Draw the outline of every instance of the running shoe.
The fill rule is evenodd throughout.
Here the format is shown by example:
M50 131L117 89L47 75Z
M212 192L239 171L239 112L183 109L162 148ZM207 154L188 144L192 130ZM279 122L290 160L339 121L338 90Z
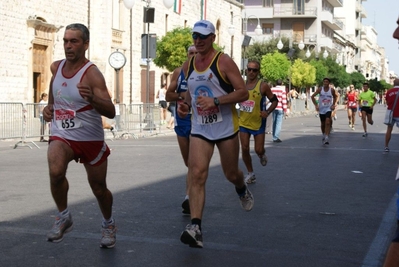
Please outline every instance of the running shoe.
M367 137L368 133L367 135L367 132L363 132L365 133L361 136L363 137Z
M244 195L239 197L240 201L240 203L243 209L247 211L251 211L253 207L254 203L254 199L252 194L249 190L247 187Z
M115 225L109 225L105 227L103 226L101 230L102 234L100 245L101 248L112 248L115 246L116 242L116 233L117 229Z
M247 176L245 178L245 183L250 184L255 183L256 181L256 179L255 174L247 174Z
M389 152L389 148L387 147L385 147L384 150L384 152L388 153Z
M329 145L329 138L327 137L325 137L323 143L325 145Z
M62 218L58 216L56 218L52 228L50 231L47 235L47 241L57 243L62 241L65 233L67 233L71 231L73 227L73 223L72 218L70 213L67 218Z
M352 127L351 127L354 132L355 130L355 128L353 124Z
M188 224L186 227L186 228L182 233L180 238L181 242L195 248L203 248L203 242L201 230L199 229L199 225L193 224Z
M181 207L182 205L182 213L185 214L190 214L190 212L189 199L185 199L182 204Z
M265 154L260 157L260 162L262 166L266 166L268 161L268 160Z

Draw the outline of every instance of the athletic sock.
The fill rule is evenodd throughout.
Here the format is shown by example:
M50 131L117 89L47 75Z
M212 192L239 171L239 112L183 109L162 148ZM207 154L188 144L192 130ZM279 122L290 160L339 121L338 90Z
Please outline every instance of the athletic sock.
M193 218L192 220L191 218L191 224L194 225L198 225L200 230L201 230L201 219L197 218Z
M62 218L68 218L69 216L69 211L67 207L64 211L60 212L59 211L59 216Z
M246 185L245 185L241 188L239 188L235 187L235 189L237 193L240 197L244 196L246 192Z
M109 220L107 220L103 218L102 225L104 227L106 227L110 225L114 225L115 223L115 222L112 216L111 217Z

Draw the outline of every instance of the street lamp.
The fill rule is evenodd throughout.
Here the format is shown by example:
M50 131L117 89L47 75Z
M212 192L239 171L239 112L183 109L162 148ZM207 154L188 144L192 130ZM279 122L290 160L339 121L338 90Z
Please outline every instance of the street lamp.
M252 17L256 18L257 20L257 25L254 31L257 36L258 36L262 35L263 31L260 25L260 21L258 17L251 15L247 17L245 11L244 14L244 18L240 15L238 15L232 16L231 20L231 24L228 28L228 32L231 37L235 34L235 27L233 24L233 18L238 16L241 18L243 25L243 32L244 38L242 44L243 50L243 56L241 64L241 69L244 70L246 62L246 48L249 44L251 39L251 37L247 35L247 30L248 19Z
M146 99L147 111L145 120L147 124L146 128L150 130L154 129L152 121L152 113L149 112L149 105L150 99L149 101L150 87L150 61L151 63L150 56L150 23L154 23L155 12L155 8L150 7L151 0L140 0L146 3L146 6L144 8L143 22L147 24L146 47L146 64L147 62L146 69ZM123 0L124 5L128 9L132 9L135 3L135 0ZM174 0L163 0L164 6L169 9L174 5Z
M316 47L316 45L313 45L315 47L313 48L311 52L309 49L309 47L312 46L312 45L309 45L307 50L305 54L305 55L308 59L311 55L311 54ZM327 49L326 51L326 47L322 55L325 60L328 56L329 55Z

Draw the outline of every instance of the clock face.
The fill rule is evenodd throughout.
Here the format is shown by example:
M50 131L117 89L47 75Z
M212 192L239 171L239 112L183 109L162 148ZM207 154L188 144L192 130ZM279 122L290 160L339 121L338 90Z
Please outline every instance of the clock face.
M126 61L126 57L121 52L117 51L116 51L112 53L111 54L109 58L109 64L115 69L120 69L125 65Z

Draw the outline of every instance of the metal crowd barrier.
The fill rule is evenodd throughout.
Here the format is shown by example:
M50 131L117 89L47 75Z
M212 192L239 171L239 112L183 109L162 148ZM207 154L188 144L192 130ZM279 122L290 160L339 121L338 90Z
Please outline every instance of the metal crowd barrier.
M35 103L16 103L0 102L0 140L11 139L21 139L13 147L24 146L41 148L34 142L39 142L41 138L48 139L50 135L50 123L46 122L44 132L40 118L40 109L42 105ZM160 108L158 104L120 104L116 106L117 113L115 118L105 120L114 127L114 131L104 130L106 139L125 138L134 138L145 137L155 135L164 134L161 124L160 113Z

